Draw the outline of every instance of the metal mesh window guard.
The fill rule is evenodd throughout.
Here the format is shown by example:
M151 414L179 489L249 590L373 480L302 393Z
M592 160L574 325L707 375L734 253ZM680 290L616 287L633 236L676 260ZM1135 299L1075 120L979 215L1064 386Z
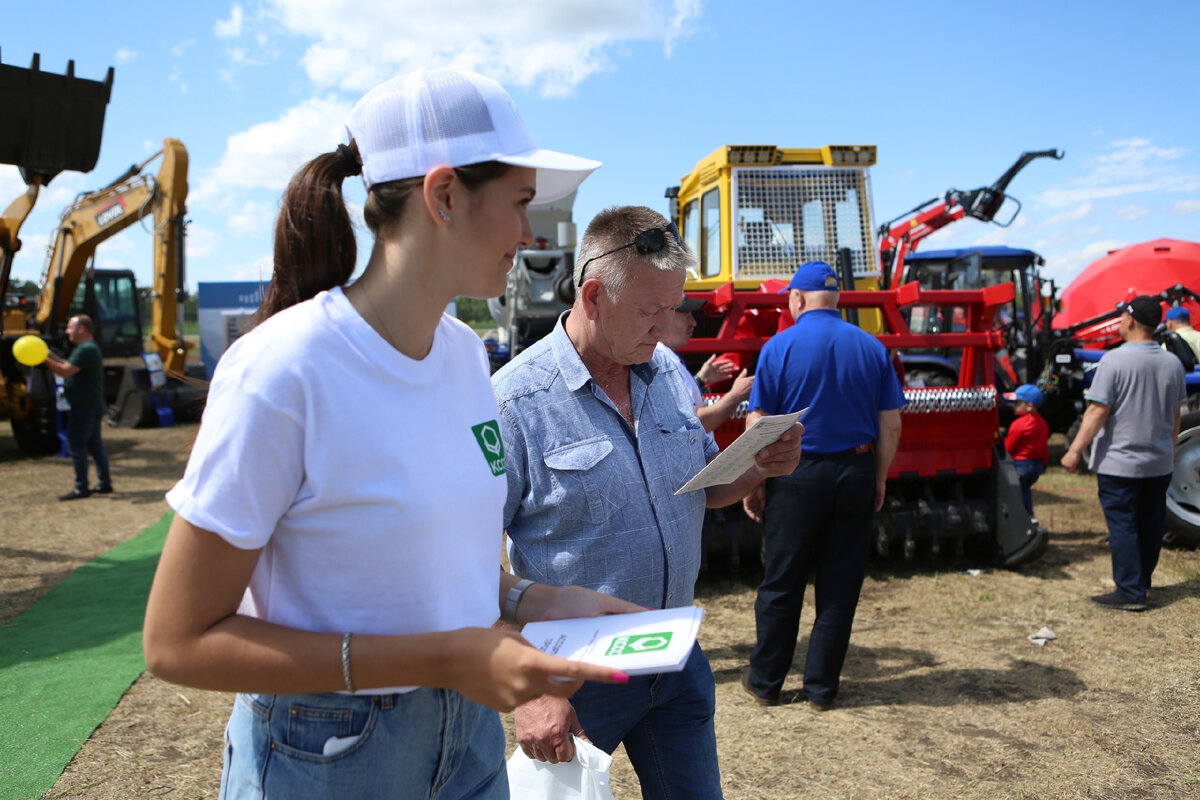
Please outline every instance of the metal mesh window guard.
M850 168L796 166L779 166L770 168L735 168L732 173L732 209L735 222L734 277L740 279L790 278L797 265L814 259L836 265L838 249L849 248L853 273L856 278L878 276L878 259L874 246L870 216L869 178L863 170Z

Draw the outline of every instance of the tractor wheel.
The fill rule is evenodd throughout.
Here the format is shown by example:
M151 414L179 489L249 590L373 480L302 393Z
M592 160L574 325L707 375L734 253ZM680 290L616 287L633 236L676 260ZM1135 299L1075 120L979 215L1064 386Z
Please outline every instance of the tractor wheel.
M1167 513L1165 542L1176 546L1193 547L1200 546L1200 413L1190 413L1181 418L1180 433L1176 443L1172 478L1167 495Z

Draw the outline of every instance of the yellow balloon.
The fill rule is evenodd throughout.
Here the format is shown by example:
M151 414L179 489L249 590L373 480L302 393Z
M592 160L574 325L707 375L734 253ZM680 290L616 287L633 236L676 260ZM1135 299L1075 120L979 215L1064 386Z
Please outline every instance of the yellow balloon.
M12 352L17 361L27 366L36 366L44 362L48 353L48 346L42 339L34 335L25 335L20 337L13 343Z

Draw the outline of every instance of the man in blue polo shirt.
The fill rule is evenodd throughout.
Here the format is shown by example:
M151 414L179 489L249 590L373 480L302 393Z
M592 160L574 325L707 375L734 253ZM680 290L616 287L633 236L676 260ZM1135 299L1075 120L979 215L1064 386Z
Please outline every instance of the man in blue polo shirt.
M884 503L886 477L899 442L904 392L885 349L875 337L844 321L837 309L840 283L830 265L815 260L799 267L787 288L789 308L797 323L769 340L760 353L746 421L749 428L762 416L789 413L808 407L800 464L790 475L768 478L764 486L744 501L748 515L764 523L764 574L755 605L757 640L741 683L759 705L776 705L793 659L804 592L809 578L815 582L816 614L805 663L804 688L811 707L826 711L835 699L866 565L872 516Z

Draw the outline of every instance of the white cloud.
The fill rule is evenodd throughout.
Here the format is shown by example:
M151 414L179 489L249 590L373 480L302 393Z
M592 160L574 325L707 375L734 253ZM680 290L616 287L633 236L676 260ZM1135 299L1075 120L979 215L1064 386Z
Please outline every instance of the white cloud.
M171 51L173 56L177 57L181 57L185 54L186 50L190 48L196 44L197 38L193 37L172 46Z
M273 260L271 256L262 256L250 262L232 266L227 270L228 274L220 279L240 281L269 281L272 276L273 268Z
M1027 236L1024 232L1030 224L1026 217L1018 216L1007 228L970 218L965 218L949 225L932 234L920 244L919 250L952 249L994 245L1005 245L1021 247Z
M545 96L566 96L589 75L612 68L607 55L610 49L628 42L661 40L668 55L675 42L691 33L691 24L701 13L701 0L559 0L553 3L497 3L492 0L445 0L437 4L418 0L396 0L390 3L365 4L351 0L268 0L276 20L289 31L315 40L303 57L304 67L316 85L360 93L397 72L421 66L448 66L478 70L508 85L535 87Z
M669 27L664 45L666 53L670 57L675 42L690 35L693 21L701 16L702 10L702 0L674 0L674 13Z
M1073 244L1082 240L1091 240L1096 236L1104 232L1103 228L1099 226L1089 227L1068 227L1055 230L1035 241L1029 248L1039 252L1043 252Z
M276 208L251 200L247 200L240 210L230 215L228 219L228 226L233 233L239 236L261 236L265 231L269 234L272 228L276 212Z
M1059 285L1064 287L1085 268L1097 259L1105 255L1112 250L1127 246L1129 242L1110 239L1109 240L1095 241L1080 249L1058 253L1052 260L1048 259L1046 273L1047 277L1054 279Z
M1175 203L1171 209L1170 213L1174 215L1185 215L1200 212L1200 200L1180 200Z
M218 20L214 25L214 35L218 38L226 39L233 38L241 35L244 21L244 13L240 4L234 3L231 9L230 19L224 20Z
M1123 220L1132 221L1140 218L1151 212L1149 208L1141 205L1125 205L1113 211L1113 216Z
M219 251L222 243L222 238L205 226L192 222L187 225L185 239L187 259L207 257ZM194 276L190 274L191 270L189 269L189 280L193 280Z
M218 20L214 25L214 36L225 41L224 50L225 66L218 70L218 76L221 81L237 88L237 75L243 69L268 65L279 57L279 50L268 30L250 30L255 26L261 26L276 34L271 23L260 10L252 20L248 20L241 5L234 3L229 20Z
M305 162L318 154L331 151L346 138L342 123L351 108L348 102L329 97L311 98L288 110L278 119L259 124L229 137L225 151L217 165L198 181L188 200L194 205L223 208L238 208L239 199L231 193L238 189L265 189L277 193L284 188L295 171Z
M111 257L126 256L137 252L143 244L152 242L152 222L150 218L145 218L132 224L123 231L100 243L96 249L97 255L105 255Z
M1050 227L1057 226L1076 221L1086 218L1092 211L1092 203L1084 203L1074 209L1054 215L1041 222L1040 227Z
M129 62L137 58L138 54L137 52L129 48L119 48L114 55L114 59L116 66L120 66Z
M189 85L183 78L181 73L178 68L173 68L167 77L169 81L177 86L182 94L187 94L189 90Z
M26 190L26 185L20 177L19 170L14 166L2 165L0 168L0 199L6 204L17 197Z
M1172 164L1188 153L1184 148L1166 148L1154 146L1148 139L1135 138L1113 142L1108 152L1094 159L1090 174L1068 186L1052 188L1042 193L1040 201L1057 208L1081 204L1088 202L1145 193L1184 192L1200 189L1200 176L1182 173Z

